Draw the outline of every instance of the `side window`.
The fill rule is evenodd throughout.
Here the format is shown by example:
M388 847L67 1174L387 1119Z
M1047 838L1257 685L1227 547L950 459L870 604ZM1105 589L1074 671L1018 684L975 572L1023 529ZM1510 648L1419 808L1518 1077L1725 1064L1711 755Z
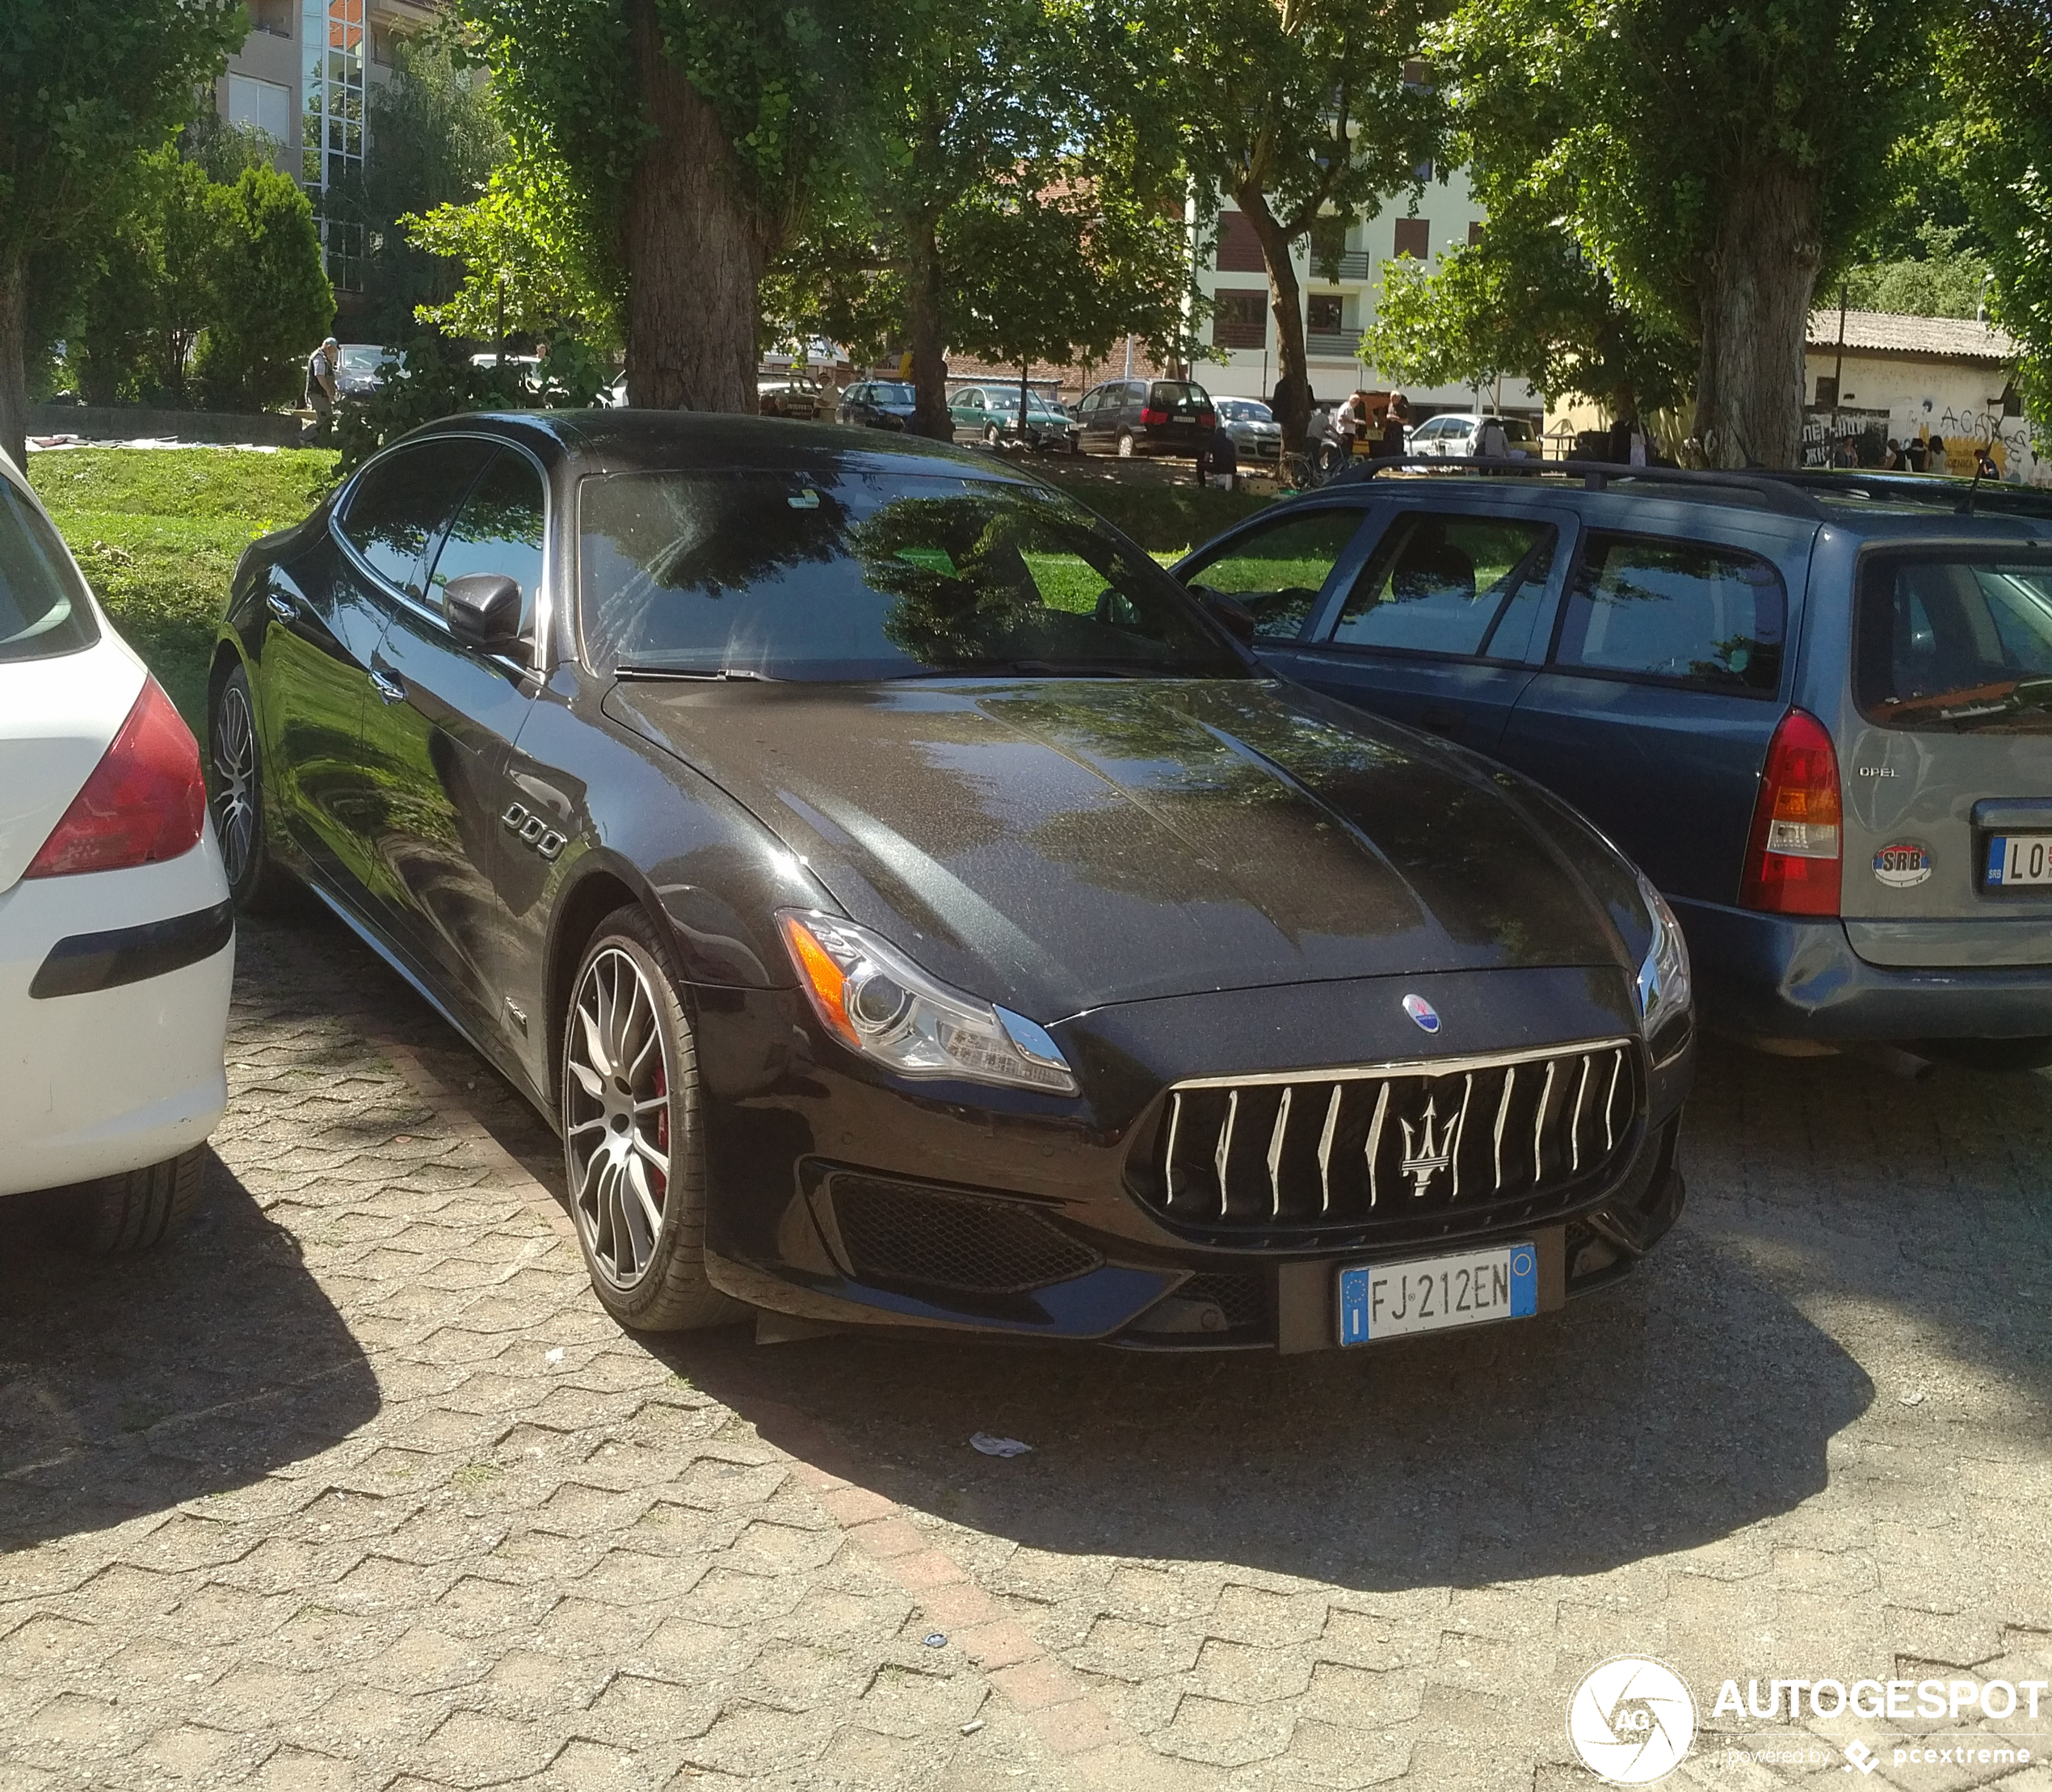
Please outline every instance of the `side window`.
M1592 532L1585 537L1580 560L1571 581L1555 659L1561 666L1684 681L1768 697L1779 688L1786 604L1781 578L1769 562L1743 551L1695 542Z
M1335 565L1360 528L1363 515L1358 509L1320 509L1279 520L1239 540L1188 578L1191 586L1230 595L1248 608L1255 616L1257 638L1276 642L1295 640Z
M518 581L523 595L522 627L530 623L544 566L545 498L541 476L524 456L502 450L472 490L448 532L435 561L430 585L430 600L439 608L444 588L452 579L474 574L503 574Z
M1336 645L1455 655L1515 659L1524 656L1550 575L1557 532L1551 524L1515 519L1412 512L1398 515L1356 581L1332 636Z
M379 578L418 600L423 595L421 558L494 450L492 444L473 439L458 438L409 446L377 460L367 467L349 498L340 531Z

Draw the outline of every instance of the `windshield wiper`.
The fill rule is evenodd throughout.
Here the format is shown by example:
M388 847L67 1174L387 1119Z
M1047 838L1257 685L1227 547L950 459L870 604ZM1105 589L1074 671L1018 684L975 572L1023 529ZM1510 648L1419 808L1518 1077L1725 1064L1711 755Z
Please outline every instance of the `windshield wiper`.
M759 671L740 668L692 669L627 663L616 665L614 675L619 679L776 682Z

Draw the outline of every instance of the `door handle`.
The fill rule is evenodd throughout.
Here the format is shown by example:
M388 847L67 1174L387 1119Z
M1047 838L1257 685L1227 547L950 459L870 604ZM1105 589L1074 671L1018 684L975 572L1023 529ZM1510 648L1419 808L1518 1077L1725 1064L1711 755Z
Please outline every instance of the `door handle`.
M297 615L297 607L288 599L283 598L273 591L267 593L265 602L274 616L283 620L291 620Z
M369 671L369 678L373 688L381 700L388 705L405 700L407 695L403 684L374 665Z

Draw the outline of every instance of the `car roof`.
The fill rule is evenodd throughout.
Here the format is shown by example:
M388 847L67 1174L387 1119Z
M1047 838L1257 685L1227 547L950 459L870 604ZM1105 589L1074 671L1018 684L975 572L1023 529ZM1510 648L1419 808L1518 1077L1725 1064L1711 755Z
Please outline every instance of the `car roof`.
M1735 510L1777 515L1807 525L1824 523L1862 536L1916 539L1980 535L1993 541L2052 540L2052 493L1966 481L1823 469L1725 471L1628 467L1600 462L1512 461L1490 463L1507 477L1479 487L1465 472L1448 473L1444 461L1409 458L1357 463L1313 498L1348 494L1364 503L1377 498L1515 509L1550 504L1600 511L1607 527L1628 524L1634 509L1659 507L1647 524L1666 532L1673 528L1675 511L1696 503L1728 515ZM1390 480L1390 473L1428 475Z
M551 464L570 462L589 472L751 469L799 471L836 465L969 473L1014 483L1037 484L994 465L990 456L923 439L833 424L737 414L623 407L468 414L431 423L404 439L414 443L444 434L490 434L525 446Z

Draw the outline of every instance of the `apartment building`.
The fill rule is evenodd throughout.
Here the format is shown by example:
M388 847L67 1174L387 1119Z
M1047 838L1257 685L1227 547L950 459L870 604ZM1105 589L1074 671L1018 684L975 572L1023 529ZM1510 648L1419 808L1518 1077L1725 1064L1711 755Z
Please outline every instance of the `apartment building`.
M216 106L227 120L259 128L280 145L280 166L300 179L322 221L330 276L339 297L362 290L364 250L361 226L326 218L324 197L361 173L367 148L365 99L368 90L390 76L395 43L433 18L442 0L247 0L254 28L217 86Z
M1311 239L1299 244L1293 259L1303 294L1309 377L1315 396L1322 402L1361 386L1384 389L1394 382L1356 357L1363 330L1375 318L1384 263L1404 256L1430 263L1449 246L1475 241L1484 219L1463 168L1441 169L1422 167L1423 193L1414 207L1407 194L1394 199L1377 213L1325 218ZM1198 269L1198 284L1214 301L1209 333L1215 360L1200 364L1196 374L1210 390L1222 395L1267 397L1277 379L1276 330L1261 247L1248 219L1230 204L1223 213L1211 263ZM1506 379L1498 386L1403 387L1418 419L1440 410L1493 407L1541 423L1543 399L1524 381Z

